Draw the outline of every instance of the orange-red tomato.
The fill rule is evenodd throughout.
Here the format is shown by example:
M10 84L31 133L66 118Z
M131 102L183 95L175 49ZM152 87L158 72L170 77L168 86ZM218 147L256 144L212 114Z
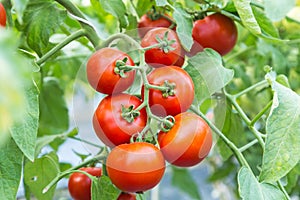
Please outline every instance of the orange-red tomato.
M4 7L2 3L0 3L0 26L6 26L6 12Z
M182 167L186 167L193 166L199 163L207 156L210 151L212 144L212 134L210 128L204 120L200 117L193 113L185 112L175 116L175 123L173 127L167 132L159 132L158 139L161 150L166 160L170 163L174 165Z

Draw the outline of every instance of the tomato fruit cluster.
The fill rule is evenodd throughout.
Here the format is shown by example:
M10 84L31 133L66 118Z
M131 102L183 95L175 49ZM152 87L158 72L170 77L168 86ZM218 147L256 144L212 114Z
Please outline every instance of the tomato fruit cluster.
M2 3L0 3L0 26L6 26L6 12L4 7Z

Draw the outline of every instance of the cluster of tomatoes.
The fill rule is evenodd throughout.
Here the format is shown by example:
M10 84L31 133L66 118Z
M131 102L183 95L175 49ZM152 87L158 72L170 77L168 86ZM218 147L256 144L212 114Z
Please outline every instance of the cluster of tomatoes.
M115 48L103 48L95 52L89 59L87 65L87 78L91 86L97 91L107 95L99 104L93 115L93 126L97 135L103 143L112 149L106 159L106 171L113 184L122 191L118 199L135 199L135 193L146 191L156 186L164 175L166 165L165 160L173 165L181 167L189 167L200 163L208 154L212 145L212 134L210 128L202 118L195 114L187 111L193 102L194 98L194 84L188 73L180 67L184 64L185 56L191 56L206 48L212 48L223 55L229 52L233 47L237 38L237 31L234 22L229 18L221 14L216 13L194 22L193 34L194 44L190 52L185 51L181 45L176 32L176 26L171 29L173 23L170 16L160 14L153 19L148 15L144 15L141 19L138 26L141 39L140 45L147 65L136 66L132 58L127 54ZM80 197L78 193L81 189L75 186L79 179L85 177L86 187L85 194L90 196L90 179L81 173L75 173L70 176L69 185L71 195L76 199L89 199ZM142 77L141 98L124 92L132 86L138 70ZM83 168L81 169L94 176L101 176L101 168ZM159 131L155 133L151 132L151 119L160 122ZM146 139L149 132L152 138L150 142Z

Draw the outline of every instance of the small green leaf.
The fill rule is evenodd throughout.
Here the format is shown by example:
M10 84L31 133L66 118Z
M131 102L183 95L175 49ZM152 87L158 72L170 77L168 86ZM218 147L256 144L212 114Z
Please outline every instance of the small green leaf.
M286 1L278 0L264 0L264 6L266 15L273 21L279 21L284 18L289 11L295 6L295 0L284 0Z
M193 80L195 87L195 94L197 103L199 104L207 98L208 98L213 94L218 91L229 83L232 79L234 74L233 70L227 69L222 65L222 59L220 55L211 49L205 49L204 51L197 54L189 59L187 67L185 69L189 74Z
M176 187L182 191L183 192L189 195L192 199L196 199L200 200L201 198L197 185L193 178L187 169L181 168L172 167L172 185Z
M173 15L173 16L176 22L176 32L180 40L182 46L188 51L190 50L193 44L192 31L193 26L193 22L191 17L183 8L179 7L175 7L175 9Z
M284 176L294 167L295 167L300 160L300 136L299 132L300 128L300 96L290 89L272 80L272 88L274 92L273 104L271 110L271 112L267 120L266 124L266 128L267 136L265 146L265 151L263 157L262 170L260 176L260 180L268 182L272 182L277 181Z
M120 29L125 28L128 26L128 21L126 15L126 7L122 0L108 0L110 1L104 0L100 0L100 3L104 10L109 13L118 18L120 25Z
M49 77L44 78L43 87L40 94L40 114L39 135L48 135L59 134L66 131L68 129L69 125L68 109L64 97L64 92L60 87L59 82L57 79Z
M104 200L113 199L117 199L118 195L120 194L120 190L119 190L114 186L109 178L109 177L103 175L99 178L96 178L96 177L92 179L92 186L91 190L92 196L92 200Z
M59 170L58 159L57 155L53 152L51 152L51 153L44 156L35 160L34 162L28 162L25 164L24 171L24 179L25 183L33 194L35 195L38 200L52 200L55 190L55 186L49 190L49 191L44 194L42 192L45 187L55 178L60 171Z
M23 18L25 30L25 34L27 38L27 42L30 47L37 52L39 56L43 55L44 51L48 46L50 37L54 32L60 25L64 20L66 18L67 14L66 10L57 9L57 5L53 1L49 0L34 0L29 2L24 13Z
M39 110L38 91L35 85L32 84L29 88L25 89L26 100L26 112L23 117L23 119L16 124L15 124L10 128L12 137L15 141L24 154L29 160L33 161L35 157L35 147L37 136L38 127L39 115Z
M15 200L20 182L22 169L23 155L22 153L12 138L11 138L9 139L8 139L5 145L0 147L0 195L1 199L10 200Z
M251 7L250 4L251 0L233 0L235 6L240 17L242 21L242 22L247 29L254 34L259 35L261 34L261 30L258 23L255 18Z
M157 6L164 6L169 5L168 1L166 0L155 0Z
M265 183L259 183L258 181L251 171L246 167L242 167L239 172L238 175L239 193L243 200L280 200L284 200L286 199L283 193L275 186L271 184Z

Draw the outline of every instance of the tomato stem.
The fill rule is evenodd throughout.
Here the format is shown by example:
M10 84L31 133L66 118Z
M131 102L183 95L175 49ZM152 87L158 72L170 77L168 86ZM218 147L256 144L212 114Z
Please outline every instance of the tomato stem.
M259 140L255 139L254 140L239 148L239 150L241 153L245 151L259 142L257 141Z
M86 31L83 29L81 29L77 31L68 36L62 41L49 51L46 54L36 61L36 64L40 65L44 63L46 61L52 56L58 52L60 50L71 42L77 39L86 35Z
M250 126L252 126L266 113L270 108L271 107L273 102L271 100L257 115L253 118L250 124Z

